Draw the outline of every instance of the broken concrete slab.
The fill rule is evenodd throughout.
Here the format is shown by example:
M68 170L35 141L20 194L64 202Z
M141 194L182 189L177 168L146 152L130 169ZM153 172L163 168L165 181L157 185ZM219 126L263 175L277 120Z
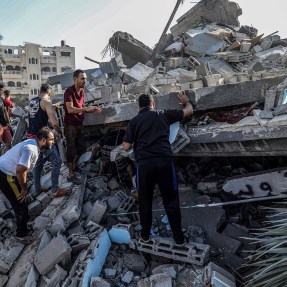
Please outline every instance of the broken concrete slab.
M124 83L127 84L135 82L139 82L144 80L155 70L151 68L139 62L140 63L138 63L126 72L124 73L123 80Z
M65 258L70 255L72 250L67 241L65 237L59 234L59 235L51 240L48 245L38 252L37 253L34 260L34 263L39 273L43 275L47 274L47 273L53 269L56 264L60 262Z
M282 75L274 77L266 78L255 81L248 81L240 83L216 86L217 87L208 87L194 90L186 91L194 108L195 111L199 111L223 107L253 103L264 99L266 90L275 85L282 83L283 80L286 79L287 75ZM129 102L124 104L122 103L103 108L101 113L93 114L86 114L84 122L85 126L125 121L130 119L137 115L138 109L137 103L133 102ZM158 109L171 109L178 108L178 93L171 93L164 95L154 96L155 104ZM220 97L223 93L226 97Z
M238 17L242 14L242 11L238 4L234 2L221 0L217 1L214 0L210 2L201 1L199 2L187 12L183 15L177 20L177 24L170 28L170 30L173 35L175 39L181 34L191 28L197 26L201 23L203 18L209 21L207 22L212 22L223 23L229 25L233 25L238 27L239 25Z
M231 193L239 197L245 198L262 197L273 195L278 195L287 190L287 183L285 179L285 175L287 171L286 169L280 169L276 170L271 170L262 172L250 173L248 175L238 176L228 179L224 184L222 189L226 192Z

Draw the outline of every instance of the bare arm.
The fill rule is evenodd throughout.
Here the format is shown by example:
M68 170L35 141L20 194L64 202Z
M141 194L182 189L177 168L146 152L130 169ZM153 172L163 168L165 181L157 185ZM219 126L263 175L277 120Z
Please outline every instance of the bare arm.
M16 168L16 176L21 187L21 194L18 198L19 201L20 199L20 202L26 201L27 197L27 192L26 194L27 186L27 169L29 169L25 166L18 164Z
M59 133L61 133L61 130L55 115L53 109L52 103L49 101L40 101L43 102L43 107L42 107L47 113L49 119L51 123L55 130Z
M123 142L123 146L124 150L129 150L132 146L132 144L125 142Z
M11 124L10 117L8 112L6 108L4 107L3 106L4 113L9 125Z
M100 108L96 106L92 106L79 108L73 106L73 102L66 102L66 106L68 113L73 114L78 114L84 112L91 113L96 112L100 112L101 110Z
M186 95L184 91L180 91L178 96L180 100L180 103L184 106L183 110L184 114L184 117L187 117L193 114L193 107L189 100L188 96Z

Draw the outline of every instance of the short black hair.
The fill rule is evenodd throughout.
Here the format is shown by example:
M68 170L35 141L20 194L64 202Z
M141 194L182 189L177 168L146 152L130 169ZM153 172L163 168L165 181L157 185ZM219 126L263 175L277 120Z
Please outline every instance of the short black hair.
M52 87L47 83L43 83L40 87L40 91L41 95L43 92L45 94L52 90Z
M0 89L3 89L4 87L4 85L2 84L0 84Z
M4 94L6 98L10 96L10 91L9 90L5 90L4 93Z
M146 107L150 107L153 101L153 99L152 95L146 94L141 94L139 97L138 101L139 103L139 107L142 108Z
M43 127L39 130L37 134L37 138L38 140L47 139L49 138L50 133L52 133L52 130L50 128L45 126L46 127Z
M79 74L82 73L86 73L82 70L80 69L76 69L78 70L75 70L73 74L73 78L78 78Z

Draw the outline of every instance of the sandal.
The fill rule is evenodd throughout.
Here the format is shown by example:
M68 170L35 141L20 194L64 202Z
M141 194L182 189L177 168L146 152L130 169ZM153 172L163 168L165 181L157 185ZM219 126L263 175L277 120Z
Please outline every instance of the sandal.
M15 238L18 242L23 244L26 245L31 244L34 240L35 238L31 236L27 235L29 236L19 237L15 236Z
M67 196L71 194L71 190L70 189L60 188L54 193L54 196L55 198Z

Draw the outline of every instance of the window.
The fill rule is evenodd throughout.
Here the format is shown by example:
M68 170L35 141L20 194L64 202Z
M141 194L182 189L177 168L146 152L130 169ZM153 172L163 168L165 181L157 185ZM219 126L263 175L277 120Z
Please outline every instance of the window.
M32 74L30 74L30 80L32 80Z
M31 58L29 58L29 64L31 64Z
M51 71L56 73L57 71L56 67L54 67L51 69L53 70Z
M21 82L18 81L17 83L17 87L21 87L22 86Z
M38 64L38 60L36 59L35 58L35 63Z
M6 68L6 70L10 70L9 71L14 69L12 65L7 65Z
M36 59L32 58L32 64L35 64L35 60Z
M39 80L39 75L37 73L37 80Z
M15 83L13 81L9 81L8 83L8 87L15 87Z
M46 66L47 67L42 68L42 72L51 72L51 68Z
M15 55L19 55L19 50L18 49L14 49L14 53Z
M36 74L33 74L33 80L36 80Z
M37 95L37 89L34 89L34 95Z
M14 69L16 71L20 71L20 66L16 65Z
M33 95L33 89L31 89L31 95Z
M68 57L72 56L71 55L71 51L61 51L61 56Z
M4 53L5 51L5 54L12 54L12 49L5 49Z

